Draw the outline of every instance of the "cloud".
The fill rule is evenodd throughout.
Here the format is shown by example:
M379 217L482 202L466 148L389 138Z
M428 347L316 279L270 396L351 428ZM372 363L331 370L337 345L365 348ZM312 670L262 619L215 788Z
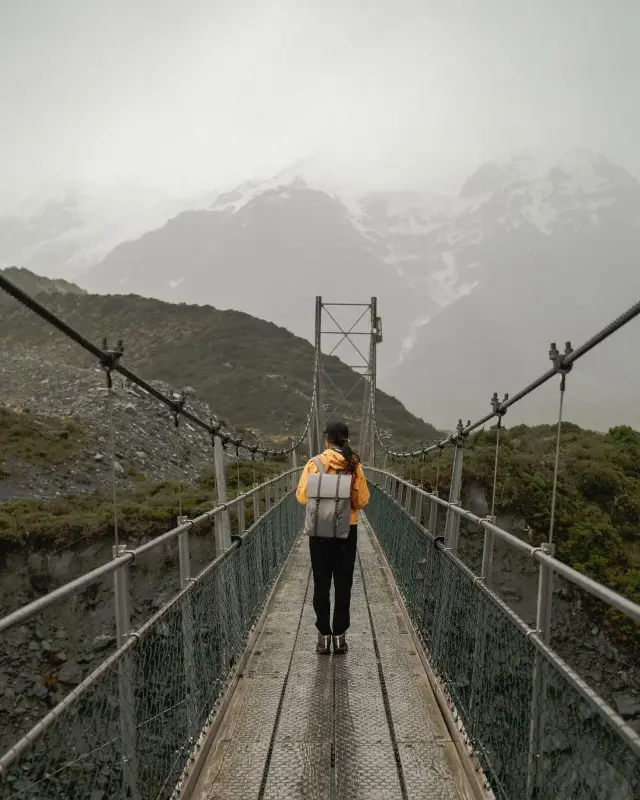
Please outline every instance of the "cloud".
M289 162L315 152L360 182L374 185L448 188L483 159L525 147L559 143L578 144L601 150L639 173L640 108L638 98L640 6L630 0L607 5L597 0L526 4L501 0L433 2L426 0L388 0L315 3L303 0L217 0L113 0L109 5L92 0L25 0L0 6L0 115L3 121L0 164L5 202L17 194L64 183L156 185L172 192L195 191L277 171Z

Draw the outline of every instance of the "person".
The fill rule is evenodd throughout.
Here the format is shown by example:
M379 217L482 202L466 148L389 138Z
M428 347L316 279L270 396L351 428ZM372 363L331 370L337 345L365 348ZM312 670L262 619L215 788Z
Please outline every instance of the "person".
M328 474L345 472L351 475L351 488L349 528L348 538L326 538L310 535L309 541L314 587L313 602L318 632L316 652L329 655L332 642L334 654L347 653L346 633L350 625L350 601L357 546L357 533L358 511L366 507L370 497L368 486L359 458L351 449L348 426L340 421L328 424L324 433L326 450L317 457ZM315 459L311 459L306 465L301 476L296 494L299 503L307 505L307 483L310 474L320 472ZM334 584L335 599L332 622L330 618L330 591L332 579Z

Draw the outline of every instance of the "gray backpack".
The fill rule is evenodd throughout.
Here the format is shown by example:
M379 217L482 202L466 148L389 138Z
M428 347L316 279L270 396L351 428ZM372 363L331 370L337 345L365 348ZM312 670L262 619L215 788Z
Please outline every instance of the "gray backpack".
M318 457L313 459L320 472L308 474L307 489L307 499L304 532L310 536L325 538L334 538L347 539L350 530L351 492L352 476L344 471L333 474L328 473Z

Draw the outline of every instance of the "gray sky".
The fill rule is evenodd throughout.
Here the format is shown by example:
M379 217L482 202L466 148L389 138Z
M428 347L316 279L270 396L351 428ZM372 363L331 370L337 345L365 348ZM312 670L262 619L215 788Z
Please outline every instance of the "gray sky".
M0 200L64 183L154 185L179 193L224 186L235 180L274 173L292 161L312 154L364 187L410 187L448 190L482 160L530 146L578 144L600 150L640 175L640 1L629 0L295 0L0 0Z

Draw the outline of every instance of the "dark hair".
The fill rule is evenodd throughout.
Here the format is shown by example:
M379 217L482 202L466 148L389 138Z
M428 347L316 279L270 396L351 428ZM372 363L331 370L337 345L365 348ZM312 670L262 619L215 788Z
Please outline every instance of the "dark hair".
M330 422L326 427L324 433L328 442L338 448L339 448L346 460L346 471L351 474L355 472L359 459L358 455L351 449L349 441L349 430L347 425L342 422Z

